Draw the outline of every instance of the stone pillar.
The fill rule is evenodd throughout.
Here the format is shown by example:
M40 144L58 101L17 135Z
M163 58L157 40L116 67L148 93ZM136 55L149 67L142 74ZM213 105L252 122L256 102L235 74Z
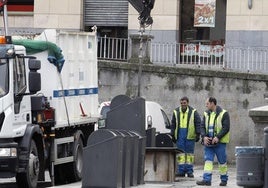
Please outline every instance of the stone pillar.
M254 131L253 140L254 138L253 145L256 146L263 146L264 144L264 128L268 126L268 106L264 106L255 108L249 110L249 115L252 119L255 124Z
M131 63L139 63L140 49L141 34L130 34L130 43L128 51L129 53L129 58L128 58ZM142 43L143 41L142 48L142 63L151 63L150 57L151 53L151 41L153 38L153 36L144 33L142 36Z

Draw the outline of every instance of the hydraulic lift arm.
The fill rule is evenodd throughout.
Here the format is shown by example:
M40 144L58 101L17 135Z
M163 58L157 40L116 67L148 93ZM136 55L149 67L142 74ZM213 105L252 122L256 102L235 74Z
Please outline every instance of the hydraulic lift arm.
M152 8L153 10L155 0L128 0L133 7L138 11L139 15L140 24L144 26L144 25L148 26L152 24L153 22L153 20L151 16L150 15Z
M143 34L145 30L145 27L152 25L153 21L152 17L150 16L151 10L152 10L154 6L155 0L128 0L129 3L137 10L139 14L140 28L139 33L140 31L140 45L139 52L140 50L139 58L139 62L138 81L138 89L137 96L140 97L140 93L142 68L142 64L143 48Z

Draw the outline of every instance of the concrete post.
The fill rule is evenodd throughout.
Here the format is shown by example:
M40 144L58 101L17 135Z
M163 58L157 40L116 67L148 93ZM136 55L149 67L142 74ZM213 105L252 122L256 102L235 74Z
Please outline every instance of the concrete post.
M264 188L268 188L268 126L268 106L264 106L256 108L250 110L249 112L249 116L251 117L255 124L254 131L254 145L263 145L264 147L264 163L265 167L264 172ZM264 130L264 135L263 133Z
M139 34L130 34L130 43L128 53L129 51L128 57L129 55L129 61L132 63L139 63L140 51L141 46L140 45L141 39L141 35ZM154 36L143 33L142 36L142 43L143 41L142 50L143 50L142 55L142 63L151 63L150 59L151 49L151 40L154 38L152 37Z
M253 145L256 146L263 146L264 139L264 135L263 132L264 128L268 126L268 106L264 106L255 108L249 110L249 115L252 119L255 125L254 130L253 141Z

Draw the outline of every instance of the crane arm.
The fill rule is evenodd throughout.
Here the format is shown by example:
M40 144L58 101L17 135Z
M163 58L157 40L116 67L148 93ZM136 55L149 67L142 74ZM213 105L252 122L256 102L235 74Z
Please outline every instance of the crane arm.
M150 14L152 9L153 9L155 0L128 0L131 5L138 11L139 15L140 24L142 25L146 25L148 26L152 24L153 22L153 20Z

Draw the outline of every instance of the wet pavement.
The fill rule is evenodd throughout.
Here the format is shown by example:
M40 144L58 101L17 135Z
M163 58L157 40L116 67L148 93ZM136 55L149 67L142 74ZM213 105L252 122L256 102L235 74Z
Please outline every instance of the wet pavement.
M189 178L185 177L181 178L177 178L176 177L175 182L145 182L145 184L140 185L136 186L132 186L132 187L139 188L180 188L203 187L209 187L207 186L200 186L196 185L196 181L198 180L202 180L203 168L203 166L195 166L194 169L194 173L195 177L193 178ZM228 173L229 179L228 183L226 187L236 188L240 187L236 184L236 170L235 166L229 166L229 167ZM220 180L217 166L216 164L213 171L212 184L210 187L216 188L222 186L219 186ZM81 188L82 186L82 182L77 182L75 183L66 185L56 186L54 187L57 188Z

